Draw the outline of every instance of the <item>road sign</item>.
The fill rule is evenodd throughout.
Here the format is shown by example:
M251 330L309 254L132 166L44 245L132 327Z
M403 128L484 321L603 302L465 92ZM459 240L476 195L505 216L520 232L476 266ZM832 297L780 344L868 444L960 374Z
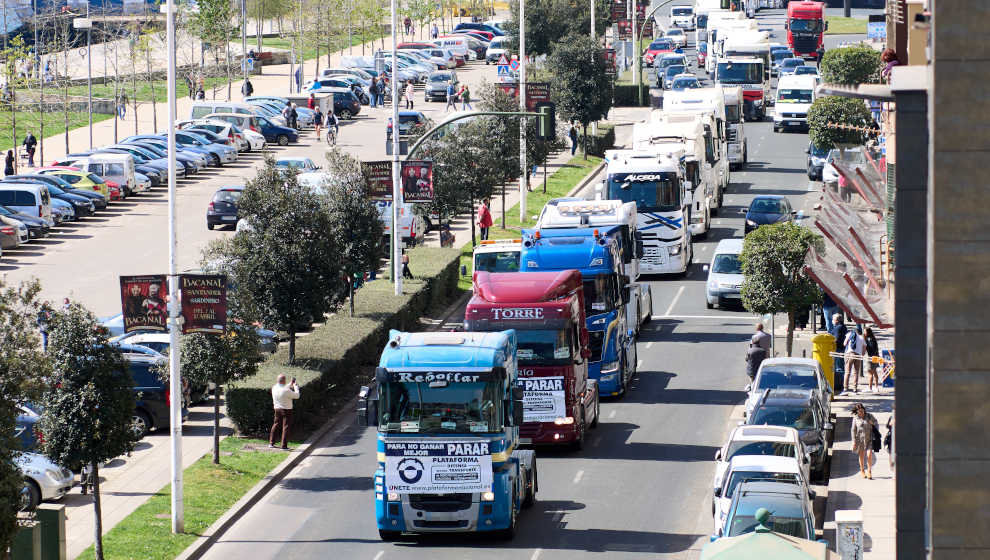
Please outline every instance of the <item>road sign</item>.
M510 62L509 67L510 67L512 71L518 71L518 70L520 66L520 62L515 59Z
M869 22L867 28L867 33L868 39L877 40L882 40L886 39L886 21L881 21L879 22Z
M509 63L507 58L504 53L499 59L497 63L500 66L508 65Z
M508 65L497 65L497 75L500 77L506 76L504 77L510 76L510 69Z

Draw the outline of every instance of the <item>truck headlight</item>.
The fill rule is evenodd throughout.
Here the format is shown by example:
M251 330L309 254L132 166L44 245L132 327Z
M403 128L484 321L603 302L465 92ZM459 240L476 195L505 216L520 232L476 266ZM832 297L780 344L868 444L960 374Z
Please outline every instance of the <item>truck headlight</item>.
M569 416L568 417L558 418L555 419L554 422L555 425L570 425L574 423L574 418Z
M401 500L400 499L399 494L395 492L388 492L387 497L388 501L396 502Z
M610 373L619 369L620 363L617 359L615 361L603 363L601 367L601 373L605 374L606 373Z
M493 492L489 491L486 491L481 493L481 501L486 502L492 502L495 500L495 496Z
M679 245L675 245L677 246L671 246L668 251L670 256L676 256L680 254L682 249L683 248Z

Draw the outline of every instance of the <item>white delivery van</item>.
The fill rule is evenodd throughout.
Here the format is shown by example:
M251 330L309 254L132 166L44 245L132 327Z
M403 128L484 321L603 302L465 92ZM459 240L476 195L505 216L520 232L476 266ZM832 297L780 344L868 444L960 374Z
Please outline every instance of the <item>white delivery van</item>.
M432 41L432 43L444 49L452 51L455 55L463 57L465 61L471 60L469 53L474 53L470 50L468 41L465 37L447 36Z
M76 161L75 165L82 170L92 173L104 179L116 182L123 188L127 189L128 194L133 194L145 189L147 184L142 184L137 180L133 155L127 154L100 154L91 155Z
M815 99L815 90L817 86L816 77L812 75L784 75L779 79L776 92L774 109L773 124L774 133L784 130L802 130L808 128L807 115L810 108Z
M492 39L486 50L486 65L497 63L502 56L505 56L507 60L509 56L507 49L505 47L505 37L497 36Z
M34 183L5 183L0 183L0 206L4 206L15 212L20 212L43 219L52 228L55 224L52 216L51 199L46 185Z
M744 278L741 267L740 257L743 247L743 239L738 238L722 239L716 247L710 265L706 266L708 277L706 284L706 307L711 310L715 305L722 306L729 302L741 306L741 289Z

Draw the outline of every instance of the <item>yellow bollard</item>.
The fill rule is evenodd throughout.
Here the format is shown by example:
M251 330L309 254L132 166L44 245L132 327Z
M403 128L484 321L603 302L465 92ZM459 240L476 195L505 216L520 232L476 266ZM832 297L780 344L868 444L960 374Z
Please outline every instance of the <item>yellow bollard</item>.
M811 338L813 348L812 353L812 358L818 361L825 377L834 390L834 378L833 359L829 354L835 350L835 339L831 334L825 333L820 333Z

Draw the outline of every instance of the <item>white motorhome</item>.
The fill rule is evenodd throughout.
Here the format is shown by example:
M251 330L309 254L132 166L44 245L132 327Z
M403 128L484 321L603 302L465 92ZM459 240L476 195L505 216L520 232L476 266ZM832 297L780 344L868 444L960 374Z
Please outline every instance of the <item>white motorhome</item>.
M708 149L712 141L711 134L706 134L701 115L668 115L659 110L654 110L647 121L634 124L633 133L633 149L644 151L655 150L660 153L684 152L684 165L685 191L691 210L688 228L693 236L706 236L710 229L712 209L717 188L713 162Z
M763 59L753 57L730 57L718 59L716 66L715 81L718 86L741 86L743 93L744 115L749 121L762 121L766 119L769 97L769 80L765 72Z
M815 92L817 85L816 77L812 75L785 75L779 79L777 87L773 120L773 129L775 133L784 130L797 130L807 128L807 115L811 105L815 99Z
M715 188L713 210L721 208L725 192L728 188L730 181L730 168L727 153L728 149L725 116L724 96L720 87L689 89L678 92L668 92L665 96L664 112L672 117L676 115L701 115L706 134L711 133L711 157L713 161L713 175Z
M722 86L725 109L725 116L727 143L727 152L730 169L742 169L748 162L748 148L743 120L743 92L741 86Z
M626 306L627 330L632 330L638 336L641 325L649 321L652 316L652 297L649 284L637 282L640 272L641 247L638 241L638 216L636 203L631 201L613 200L588 200L567 198L550 200L543 208L535 226L537 230L550 229L621 226L623 242L623 271L629 296Z
M605 153L606 169L606 182L596 189L596 198L637 203L637 228L643 243L643 257L640 261L640 274L684 274L687 270L693 258L693 244L687 225L690 219L690 207L685 193L683 168L680 162L684 152L669 154L659 154L655 151L623 150L610 150Z
M706 71L710 73L714 71L713 63L716 58L720 45L719 41L723 38L724 30L734 25L751 25L742 12L734 11L721 10L709 13L707 30L708 56L706 60ZM738 23L730 23L734 21Z
M765 31L761 32L754 20L744 19L738 20L725 20L718 23L715 32L717 37L709 47L710 54L714 53L714 59L726 56L725 51L727 44L734 41L738 43L740 39L752 34L766 33Z
M707 32L708 22L711 14L715 12L728 12L728 10L722 10L720 0L696 0L694 9L695 29L695 39L696 45L707 42L708 37Z

